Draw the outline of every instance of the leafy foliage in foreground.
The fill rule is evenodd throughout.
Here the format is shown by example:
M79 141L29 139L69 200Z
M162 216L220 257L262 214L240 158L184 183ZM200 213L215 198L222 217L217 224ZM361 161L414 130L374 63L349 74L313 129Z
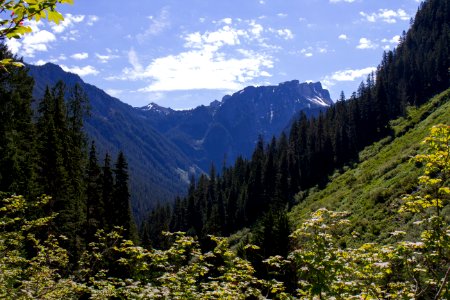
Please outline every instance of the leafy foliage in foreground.
M8 0L0 0L0 12L2 13L2 17L0 20L0 40L4 40L6 38L12 39L13 38L18 39L32 32L32 27L24 23L25 20L38 22L45 19L56 24L58 24L65 19L56 9L57 5L66 3L73 4L73 0L30 0L26 1ZM12 58L4 58L0 60L0 69L5 70L6 72L8 66L22 67L23 63Z
M68 261L67 251L60 246L57 238L51 235L43 239L37 237L41 228L48 225L55 215L42 218L29 218L30 211L46 203L50 198L44 197L29 205L20 195L4 199L0 210L0 286L1 296L17 299L49 299L89 297L93 299L132 299L141 298L164 299L256 299L270 298L283 299L448 299L450 295L450 227L441 210L450 201L450 126L440 125L433 128L429 137L424 140L428 150L414 159L424 165L423 173L419 178L419 184L414 192L403 197L399 214L413 214L418 218L414 225L423 230L419 240L413 242L405 241L389 244L367 243L355 248L342 247L339 243L340 234L351 223L346 219L347 213L334 212L323 208L316 211L291 236L295 245L287 257L273 256L264 261L271 272L272 278L260 279L255 276L255 270L249 261L239 257L230 249L226 239L210 236L216 247L211 251L203 254L196 239L182 233L166 234L172 241L168 250L145 249L123 239L118 228L110 233L99 230L96 241L91 243L81 257L79 268L70 274L65 271ZM285 283L275 280L287 270L294 270L295 288L287 289ZM245 249L247 253L258 250L249 244ZM396 231L391 235L404 235L403 231Z

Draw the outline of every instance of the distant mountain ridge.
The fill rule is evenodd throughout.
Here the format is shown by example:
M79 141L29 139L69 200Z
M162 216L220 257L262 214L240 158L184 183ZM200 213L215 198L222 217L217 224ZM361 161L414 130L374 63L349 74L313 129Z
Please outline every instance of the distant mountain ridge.
M297 79L274 86L248 87L231 95L225 95L221 101L215 100L207 106L202 106L189 110L178 111L152 103L139 109L146 114L149 123L177 145L188 156L194 159L195 163L207 170L212 160L218 166L226 159L228 163L232 163L240 154L247 158L253 150L259 135L263 136L265 140L269 140L272 136L278 136L289 123L301 110L308 115L314 115L333 104L329 92L323 88L320 82L312 83L300 83Z
M144 107L136 108L122 102L118 99L110 96L100 89L83 81L78 75L66 72L56 65L49 63L42 66L28 66L30 75L35 78L34 98L39 99L43 96L46 86L52 86L61 79L70 87L77 83L82 86L90 100L91 114L85 121L86 131L90 138L95 140L100 154L99 161L106 151L114 156L122 149L128 159L131 177L130 185L134 215L139 218L157 203L173 200L175 196L186 192L190 176L208 171L212 161L219 168L225 159L231 165L238 156L249 157L260 134L268 141L273 135L278 136L299 112L303 111L308 115L313 115L333 104L328 91L323 89L320 83L300 83L296 80L283 83L276 86L247 87L231 95L225 95L221 101L215 100L207 106L202 105L193 109L178 111L152 103Z

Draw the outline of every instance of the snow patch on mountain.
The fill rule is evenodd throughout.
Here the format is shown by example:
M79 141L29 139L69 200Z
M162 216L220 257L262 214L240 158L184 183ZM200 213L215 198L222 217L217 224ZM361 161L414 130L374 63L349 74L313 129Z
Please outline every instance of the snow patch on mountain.
M141 110L146 111L150 111L161 114L168 115L173 111L171 108L167 108L160 106L157 104L153 102L151 102L151 103L145 106L140 108Z
M326 100L318 96L313 96L315 97L307 97L306 99L311 102L325 107L330 106L326 101Z

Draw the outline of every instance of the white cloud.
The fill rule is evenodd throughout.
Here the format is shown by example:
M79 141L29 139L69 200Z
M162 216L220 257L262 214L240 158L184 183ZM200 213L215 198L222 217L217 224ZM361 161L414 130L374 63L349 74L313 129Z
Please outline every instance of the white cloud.
M7 39L6 42L6 44L8 48L13 54L17 54L19 51L21 46L21 42L17 39Z
M398 45L400 41L400 35L396 35L390 39L386 39L386 38L381 40L382 43L385 43L384 47L383 45L383 50L387 51L394 47Z
M290 54L295 55L301 55L308 58L313 56L316 54L325 54L331 52L333 52L333 50L329 50L327 43L319 42L314 46L310 46L306 48L304 48L299 51L293 51L289 52Z
M358 69L350 69L337 71L330 75L326 76L320 80L326 86L333 86L337 83L335 82L350 81L354 81L358 79L362 79L371 73L376 71L376 67L366 67L368 68Z
M65 14L64 16L64 20L57 24L52 23L51 28L52 26L52 31L55 33L61 33L65 31L67 29L74 26L74 24L79 23L84 21L85 17L84 15L79 15Z
M236 22L226 19L213 23L217 25L222 24L216 31L198 32L189 33L184 36L184 46L186 50L180 53L153 59L146 67L141 63L140 58L134 49L129 50L128 59L131 67L124 69L122 76L107 78L111 80L117 79L128 80L152 80L149 86L139 89L139 92L160 92L182 90L207 89L220 90L237 90L262 77L270 77L269 69L273 68L272 57L265 52L260 53L245 46L259 47L263 49L262 40L263 27L252 20L237 20L240 25L244 24L245 28L230 26Z
M286 40L289 40L294 38L294 36L291 30L289 29L280 29L275 32L278 34L278 35Z
M288 16L288 14L284 13L278 13L277 16L281 18L284 18Z
M229 25L232 24L232 19L230 18L225 18L220 21L222 22Z
M138 41L142 43L143 42L149 38L153 36L156 36L163 32L166 28L170 27L171 24L169 18L169 11L167 7L166 7L162 9L157 17L153 16L149 16L150 24L148 28L142 33L138 34L136 37Z
M69 67L65 65L60 65L61 67L64 71L74 73L80 75L78 76L96 75L100 72L94 68L96 67L94 67L89 65L84 67L75 66L73 67Z
M359 43L356 48L359 49L375 49L379 46L370 40L371 39L365 38L361 38L359 42Z
M410 17L406 12L406 11L402 9L398 9L397 11L388 9L379 9L378 12L372 13L371 14L363 12L360 12L360 14L366 21L371 22L375 22L379 21L387 23L392 24L397 22L397 20L406 21L410 19Z
M39 66L45 65L47 62L41 59L33 63L34 65Z
M232 46L241 44L239 37L247 35L248 33L241 30L237 30L227 25L215 31L211 32L207 32L203 34L196 32L188 34L185 38L185 47L190 48L201 49L207 46L212 47L219 48L225 45ZM259 29L255 29L254 34L258 36L260 35Z
M305 48L300 50L300 54L304 55L306 57L312 57L313 55L313 48L311 47L307 47L309 48Z
M204 48L204 49L185 52L174 56L172 55L156 59L147 67L143 73L136 73L140 69L138 63L133 73L139 77L146 77L154 79L154 83L140 91L161 91L186 90L197 89L222 89L236 90L241 88L243 84L261 76L270 76L270 74L262 68L271 68L273 65L272 61L264 55L251 52L247 55L243 54L240 58L225 58L223 54L212 51L214 48Z
M95 15L90 15L89 17L88 15L88 20L86 24L89 26L93 26L95 22L97 22L99 19L99 17Z
M382 41L383 43L387 43L394 44L395 45L399 43L401 37L399 36L401 35L397 35L395 36L389 40L387 39L383 39Z
M264 27L256 22L257 21L251 20L249 24L251 28L249 30L251 34L252 34L254 38L260 38L262 33L263 33L264 29Z
M81 53L78 53L71 55L71 58L78 60L83 60L88 58L89 56L89 54L85 52Z
M105 92L110 95L117 98L118 97L123 93L123 91L118 89L106 89Z
M27 22L27 24L32 28L33 32L24 36L21 40L14 40L16 39L7 40L6 43L9 48L14 54L18 54L23 55L29 57L34 57L36 52L44 52L48 51L48 44L56 40L56 36L52 33L46 30L41 30L38 26L36 22Z
M79 30L73 29L74 30L69 30L65 35L61 36L61 39L64 41L68 41L68 40L72 41L76 41L79 36Z
M337 81L353 81L359 78L362 78L366 76L371 73L376 71L376 67L368 67L362 69L350 70L338 71L332 74L331 79Z
M345 34L341 34L341 36L340 34L338 38L341 40L348 40L348 36Z
M133 71L139 73L143 73L144 69L140 62L137 54L135 50L133 49L131 49L128 53L128 60L131 65L132 65L133 69ZM140 74L135 74L136 78L145 74L139 75Z
M101 63L106 63L111 60L119 57L120 56L116 55L110 53L112 52L109 52L110 54L103 55L102 55L98 53L95 54L97 58L98 58Z
M291 30L286 28L287 29L280 29L268 28L268 32L274 33L280 37L286 40L289 40L294 38L294 35Z

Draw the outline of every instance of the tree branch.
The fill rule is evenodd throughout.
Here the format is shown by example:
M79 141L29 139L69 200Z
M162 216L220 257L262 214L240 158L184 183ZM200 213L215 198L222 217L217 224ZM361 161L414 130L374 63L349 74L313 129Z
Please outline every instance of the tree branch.
M440 288L434 298L434 300L435 300L439 299L440 295L443 291L450 275L450 266L449 266L443 279L443 281L440 287Z

